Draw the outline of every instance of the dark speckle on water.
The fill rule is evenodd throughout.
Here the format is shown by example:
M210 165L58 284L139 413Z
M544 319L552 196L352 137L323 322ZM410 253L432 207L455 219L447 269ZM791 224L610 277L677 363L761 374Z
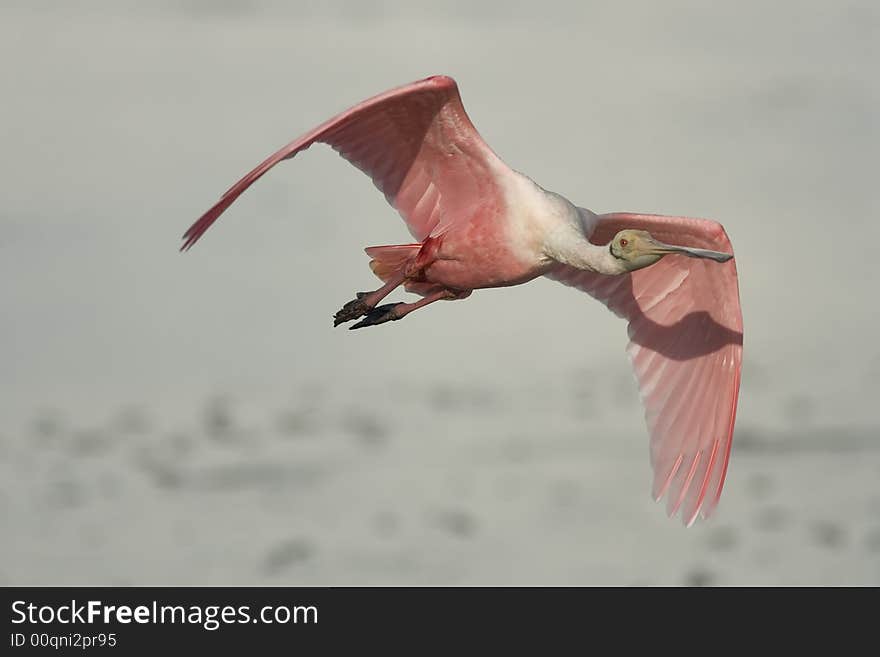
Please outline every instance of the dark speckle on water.
M265 574L271 576L276 575L289 568L312 558L315 552L315 546L304 537L286 540L271 548L265 557L261 568Z
M692 568L687 572L685 574L683 584L689 587L699 587L712 586L715 582L716 579L712 572L703 567L698 566Z
M279 414L276 420L276 426L278 433L285 437L296 438L300 438L314 432L317 424L314 410L310 408L303 409L291 409L283 411Z
M216 397L208 403L205 409L203 418L204 424L204 428L208 436L219 441L228 441L235 438L235 422L231 405L228 400L222 397Z
M127 407L122 410L114 420L114 427L124 434L137 435L143 435L149 432L151 428L150 418L144 410L138 407Z
M195 442L191 435L183 433L171 433L165 439L165 446L169 454L175 457L183 457L188 455L194 451L195 447Z
M373 414L362 411L352 411L345 416L344 423L345 428L362 442L367 445L376 446L383 444L387 441L389 433L388 428L382 420Z
M396 514L390 511L381 511L376 514L373 519L373 526L377 535L386 538L393 536L398 532L400 523Z
M569 479L562 479L553 483L551 489L551 497L552 501L557 508L563 508L568 509L576 507L581 497L581 485L576 481Z
M198 487L213 490L234 490L255 487L271 487L286 484L311 485L321 477L322 471L312 464L289 464L270 462L244 462L219 465L203 470L194 477Z
M842 526L832 521L818 521L813 524L810 529L811 536L816 544L829 549L842 548L846 541L846 532Z
M707 546L710 550L718 552L725 552L733 550L736 546L739 540L738 535L735 529L731 527L719 527L713 529L708 535L706 540Z
M53 443L60 437L63 427L62 417L60 412L52 410L45 410L38 414L33 423L33 431L39 443L44 444L49 444Z
M473 515L466 510L456 509L447 509L435 512L432 516L434 524L438 527L451 535L461 538L469 538L474 534L477 528L477 522Z
M155 486L162 488L180 488L183 484L184 477L180 469L174 462L164 458L159 458L148 452L144 451L137 457L137 463L141 471L147 475Z
M782 77L775 79L770 83L764 83L751 94L751 99L758 107L783 112L788 115L798 110L806 108L814 99L815 89L806 81L797 77Z
M152 483L159 488L168 489L175 489L181 487L184 482L184 477L180 466L176 460L168 455L160 455L157 451L142 447L137 450L134 456L134 461L139 470L146 474Z
M155 485L161 488L174 489L181 487L184 482L184 478L180 470L175 467L170 463L158 461L153 461L146 469L150 475Z
M735 430L735 437L734 441L739 451L746 451L759 450L765 442L765 439L761 432L755 427L746 425L739 423Z
M96 429L78 431L70 437L69 445L70 449L74 454L82 456L93 456L103 452L113 446L113 440L108 434Z
M776 505L772 505L760 509L757 514L755 520L755 527L760 530L765 531L777 531L783 529L789 520L789 512L783 507Z
M784 405L784 413L790 425L801 426L812 422L817 401L805 395L794 395L787 400Z

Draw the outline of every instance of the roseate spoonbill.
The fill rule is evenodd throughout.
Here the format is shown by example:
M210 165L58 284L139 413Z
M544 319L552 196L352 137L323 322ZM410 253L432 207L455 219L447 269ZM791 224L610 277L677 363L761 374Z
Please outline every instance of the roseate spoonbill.
M720 498L729 459L739 390L742 352L742 325L736 269L729 239L720 223L704 219L628 213L597 214L577 206L508 167L482 139L465 113L455 81L447 76L435 76L379 94L334 117L275 152L230 188L185 234L182 250L189 249L242 192L278 163L321 141L369 176L406 222L415 243L367 247L371 270L384 284L374 291L359 293L334 315L334 325L358 319L354 329L395 321L435 301L463 299L476 289L517 285L543 275L584 291L628 321L629 352L646 411L656 501L666 495L668 515L680 512L686 525L711 514ZM422 297L418 302L379 305L380 301L399 286Z

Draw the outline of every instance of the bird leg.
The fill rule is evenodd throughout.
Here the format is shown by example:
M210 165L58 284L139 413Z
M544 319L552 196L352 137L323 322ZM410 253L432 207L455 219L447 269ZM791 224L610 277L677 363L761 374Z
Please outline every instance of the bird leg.
M356 298L346 303L334 316L334 326L338 326L343 323L360 317L367 314L375 308L376 304L388 295L404 281L405 277L404 273L400 272L394 274L382 287L372 292L361 292L357 293Z
M372 326L401 319L410 313L420 308L440 300L462 299L470 295L471 291L459 291L447 289L441 289L413 303L398 303L386 304L374 308L367 313L364 319L350 327L350 330Z

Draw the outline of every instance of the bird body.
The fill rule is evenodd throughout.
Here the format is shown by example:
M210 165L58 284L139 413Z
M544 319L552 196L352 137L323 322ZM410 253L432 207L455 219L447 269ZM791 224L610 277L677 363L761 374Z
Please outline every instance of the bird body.
M384 283L378 290L360 293L333 316L335 325L359 319L351 328L362 328L396 320L435 301L461 299L478 289L517 285L544 275L589 293L629 322L629 352L639 385L651 438L655 499L666 496L669 515L681 510L686 525L711 514L721 494L729 458L738 397L742 352L742 328L736 270L729 239L720 224L710 220L629 213L598 214L577 206L507 166L481 138L464 111L456 83L447 76L434 76L375 96L338 115L272 154L231 188L185 232L183 249L189 249L243 191L278 163L319 142L327 143L369 176L404 219L416 243L367 247L371 269ZM415 303L377 304L400 285L423 298Z
M411 257L422 256L429 264L423 265L423 274L417 282L425 282L452 289L467 290L518 285L543 275L557 262L553 257L560 250L554 246L565 243L564 236L577 235L585 242L583 229L591 224L583 222L581 211L559 195L544 191L526 176L510 170L505 186L498 190L498 199L487 208L437 235L428 238L427 249L420 244ZM370 247L368 254L381 258L381 247ZM414 290L426 290L423 285Z

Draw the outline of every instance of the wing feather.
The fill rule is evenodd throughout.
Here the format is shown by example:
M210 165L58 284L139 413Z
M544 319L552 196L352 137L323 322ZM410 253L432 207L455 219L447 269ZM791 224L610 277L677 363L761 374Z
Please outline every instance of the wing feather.
M447 76L434 76L375 96L336 116L275 152L244 176L186 231L182 250L189 249L230 205L249 187L274 166L319 142L328 144L349 162L369 176L388 201L403 217L412 235L419 241L477 215L493 217L502 205L496 173L509 170L481 138L466 114L455 81Z
M655 479L651 491L656 500L666 496L669 516L681 511L683 521L690 526L699 514L706 518L714 511L720 497L730 457L740 382L742 355L742 322L735 260L723 264L680 256L668 256L650 267L620 276L606 276L561 265L548 272L548 277L587 292L628 322L629 354L645 408L645 416L650 435L650 456ZM710 220L625 213L601 215L590 240L596 244L607 244L618 231L626 228L646 230L663 242L733 253L731 245L722 225Z

